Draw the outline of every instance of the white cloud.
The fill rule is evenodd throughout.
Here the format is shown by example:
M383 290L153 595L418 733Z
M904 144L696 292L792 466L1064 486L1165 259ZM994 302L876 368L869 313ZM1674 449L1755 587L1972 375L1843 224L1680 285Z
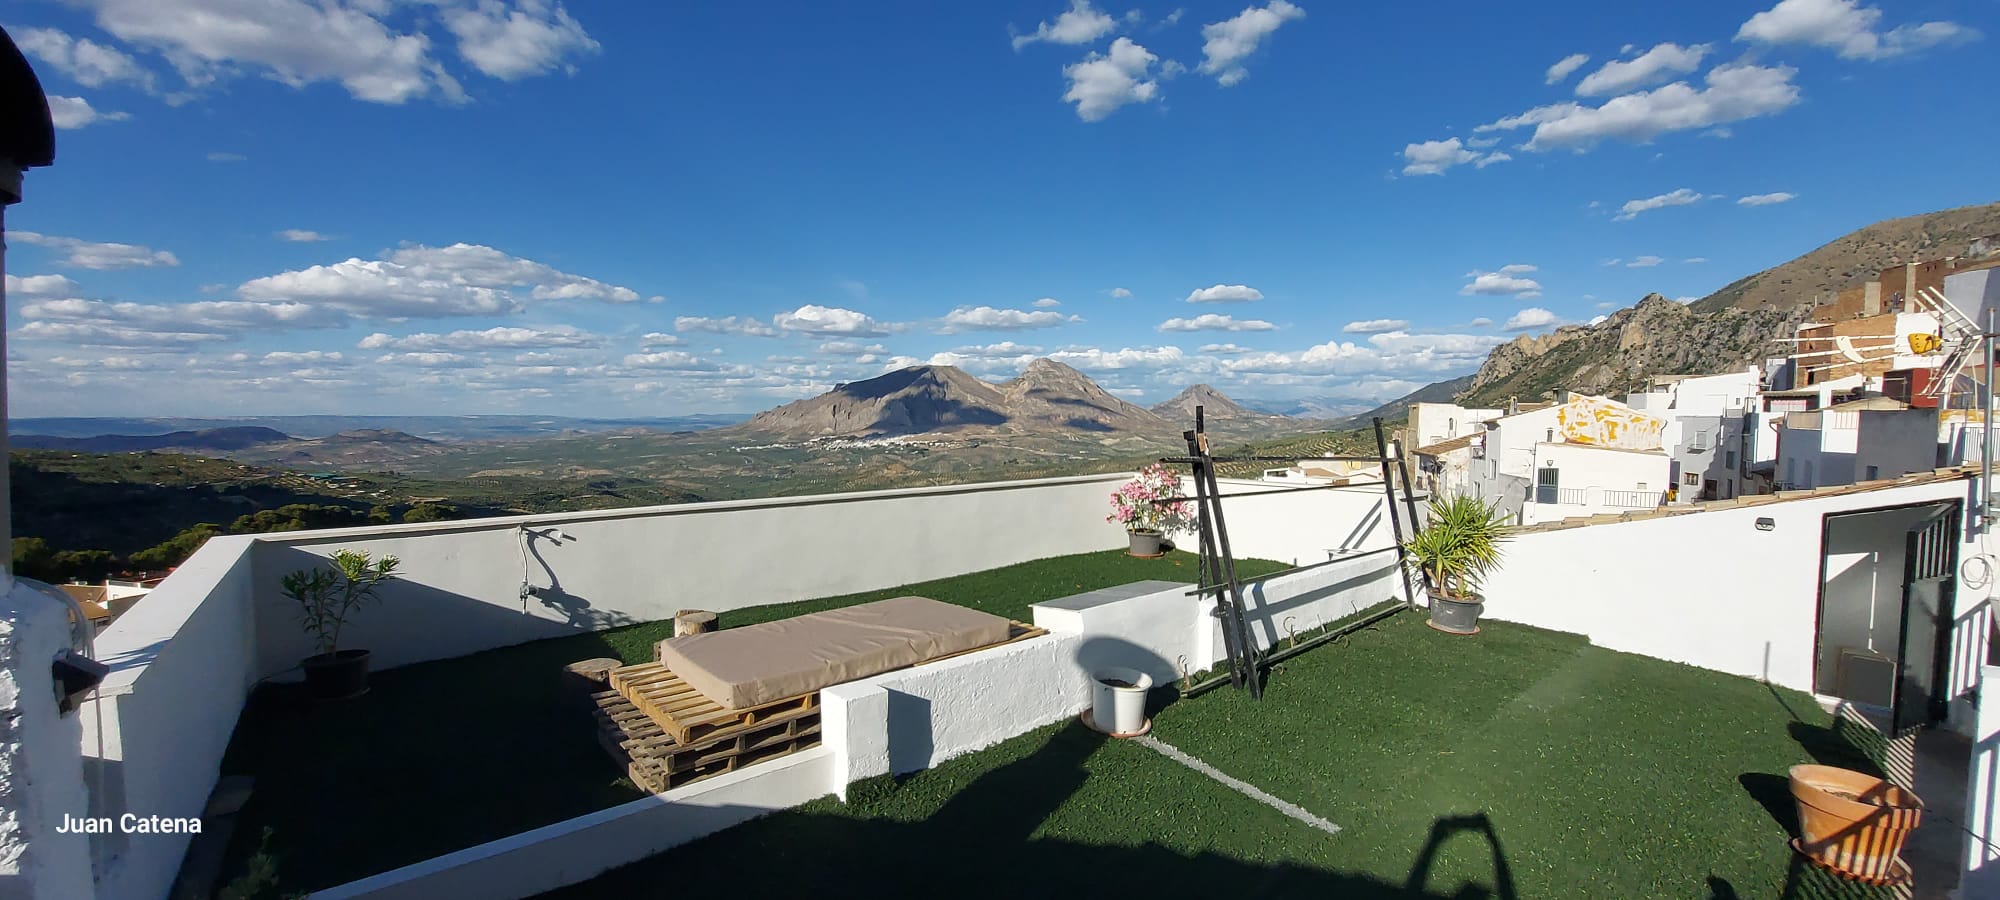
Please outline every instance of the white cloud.
M864 314L849 309L808 304L790 312L780 313L774 316L773 323L780 331L817 336L875 337L888 334L897 329L893 326L879 322Z
M640 346L645 349L670 346L680 346L686 343L684 339L675 334L660 332L650 332L642 335L639 340Z
M1418 374L1430 375L1475 370L1494 346L1506 342L1498 336L1451 334L1411 334L1398 331L1372 335L1366 342L1332 341L1299 351L1250 353L1218 361L1223 373L1249 378L1265 383L1297 383L1298 378L1347 375Z
M97 122L120 121L130 118L129 114L124 112L103 112L95 110L85 98L54 95L48 95L47 100L52 122L56 128L68 130L80 129Z
M445 352L405 352L385 354L375 358L375 362L382 364L408 366L419 368L451 368L477 366L477 361L457 353Z
M1157 348L1125 348L1114 352L1096 348L1064 349L1049 354L1050 359L1085 371L1110 371L1130 369L1157 369L1181 363L1185 357L1178 347L1169 346Z
M1471 280L1460 288L1459 294L1464 295L1509 296L1524 299L1532 299L1541 295L1542 287L1536 280L1524 276L1537 270L1533 265L1511 264L1494 271L1473 270L1465 276Z
M1599 96L1620 94L1666 80L1674 76L1695 71L1712 48L1705 44L1684 47L1670 42L1658 44L1643 54L1629 60L1612 60L1583 78L1575 88L1578 96Z
M776 330L754 318L740 316L710 317L682 316L675 319L675 330L682 332L700 332L722 334L734 334L765 337L776 336Z
M1107 54L1091 53L1083 60L1065 67L1062 72L1070 84L1062 99L1076 104L1078 117L1087 122L1100 121L1125 104L1150 102L1159 98L1159 82L1150 76L1151 66L1159 57L1128 38L1120 37L1114 41Z
M364 338L357 344L358 349L435 350L478 351L496 349L510 350L597 347L603 340L597 335L570 326L558 325L545 328L512 327L498 326L482 330L461 330L448 333L417 333L397 338L379 331Z
M1123 299L1132 297L1132 292L1128 289L1121 287L1117 287L1112 289L1108 292L1109 296L1115 299Z
M600 47L559 3L551 4L543 0L520 0L515 8L497 0L482 0L472 7L447 7L440 12L445 25L457 39L460 56L480 72L508 82L550 71L568 57L597 53Z
M1374 319L1348 322L1342 329L1343 333L1356 334L1370 334L1394 331L1401 331L1407 329L1409 324L1407 320L1393 319Z
M1655 89L1616 96L1596 107L1570 102L1547 105L1474 128L1479 133L1517 129L1533 125L1535 130L1521 149L1544 151L1561 147L1585 150L1608 138L1643 144L1664 133L1702 128L1774 114L1797 104L1800 90L1792 81L1797 70L1783 66L1765 67L1747 63L1718 65L1707 73L1704 88L1697 89L1684 82L1675 82Z
M1690 257L1683 260L1683 264L1700 264L1707 263L1708 259L1704 257Z
M265 353L259 360L262 364L276 366L326 366L342 364L346 361L342 352L313 350L311 351L274 351Z
M1760 206L1780 204L1795 199L1796 195L1786 192L1775 192L1762 194L1750 195L1739 198L1736 202L1740 205L1751 206Z
M1217 355L1235 355L1255 352L1253 349L1232 343L1220 343L1203 345L1197 349L1199 353Z
M1497 151L1489 153L1475 161L1475 168L1482 169L1490 165L1501 162L1510 161L1514 158L1505 152Z
M328 241L332 238L316 231L301 229L285 229L275 233L279 239L289 242L300 242L304 243Z
M179 259L170 251L157 251L141 245L87 241L77 238L47 235L30 231L11 231L7 236L10 240L51 249L61 254L56 264L67 267L102 270L179 266Z
M30 302L21 308L21 317L33 320L54 320L97 325L147 327L165 330L197 328L218 332L334 327L345 324L346 316L339 310L294 302L262 302L243 300L207 301L172 304L122 302L67 297Z
M1493 324L1493 320L1487 317L1476 317L1469 323L1471 327L1491 327Z
M161 350L173 350L202 343L228 340L228 335L211 332L168 331L145 327L136 327L87 322L30 321L13 332L13 338L26 341L45 341L90 346Z
M566 273L545 264L507 254L492 247L461 242L446 247L406 246L389 255L388 261L404 268L414 277L443 280L475 287L497 289L528 288L533 300L597 300L615 303L632 303L642 299L638 292L583 276Z
M93 13L97 25L124 43L160 52L189 85L197 88L244 73L259 74L296 88L323 82L339 83L354 99L394 105L431 96L452 103L467 99L461 84L432 52L447 34L456 40L458 53L471 67L497 78L512 80L552 69L574 56L596 51L597 45L559 4L541 0L467 0L411 5L375 0L178 0L75 0ZM440 23L444 33L429 33Z
M589 299L622 304L640 299L636 291L564 272L541 263L503 253L491 247L461 243L444 247L406 246L379 260L351 259L251 280L237 288L238 296L251 301L291 300L322 305L366 317L430 317L507 314L520 310L527 302Z
M226 163L242 162L247 160L247 156L240 153L221 151L212 151L206 154L206 159L211 162Z
M685 351L662 351L627 355L621 360L625 366L633 368L678 371L702 371L716 369L716 364Z
M1185 299L1188 303L1222 303L1258 301L1264 299L1264 295L1256 289L1245 285L1235 285L1217 284L1210 287L1196 289Z
M1278 326L1267 321L1251 319L1247 320L1237 320L1228 315L1204 314L1191 318L1171 318L1160 324L1158 330L1164 332L1188 332L1208 330L1244 332L1245 331L1266 331L1275 330Z
M1028 330L1052 327L1082 320L1078 317L1051 311L1032 312L1012 309L1000 309L984 305L976 307L958 307L944 317L939 332L947 334L983 330Z
M1549 67L1545 74L1545 84L1553 85L1563 81L1589 61L1590 56L1582 53L1576 53L1565 57Z
M1032 43L1047 42L1068 45L1079 45L1092 43L1115 30L1116 23L1111 16L1092 7L1087 0L1072 0L1070 8L1054 20L1041 22L1033 33L1015 35L1012 39L1013 48L1017 51Z
M1046 297L1035 300L1031 305L1035 308L1040 309L1048 309L1061 306L1061 302L1053 298Z
M1480 154L1476 151L1465 148L1458 137L1407 144L1402 153L1407 163L1402 170L1403 175L1441 175L1454 166L1471 162L1479 158Z
M1197 69L1204 74L1214 75L1219 83L1226 87L1240 82L1249 75L1242 63L1257 50L1261 42L1286 22L1304 18L1305 11L1285 0L1271 0L1265 7L1248 7L1233 18L1203 26L1203 61Z
M154 82L153 76L132 57L112 47L97 43L86 38L75 38L57 28L19 28L15 34L16 43L23 52L40 60L75 82L86 87L99 87L108 83L125 82L150 91Z
M1645 212L1670 207L1690 205L1698 202L1704 198L1701 193L1685 188L1680 188L1668 193L1646 198L1630 200L1622 205L1619 212L1613 217L1614 221L1628 221Z
M1552 312L1546 309L1537 307L1528 307L1511 316L1503 326L1503 330L1518 331L1544 327L1559 323L1560 319Z
M4 277L5 293L9 299L16 301L34 299L76 297L79 285L65 276L51 274L28 276L15 276L7 273Z
M1664 262L1664 258L1654 255L1645 255L1636 257L1625 263L1625 267L1630 268L1646 268L1655 267Z
M1737 32L1735 40L1768 44L1806 44L1836 51L1840 57L1853 60L1878 60L1899 56L1938 45L1978 38L1978 31L1952 22L1940 21L1898 26L1886 32L1879 30L1882 11L1879 7L1864 7L1856 0L1782 0L1772 8L1753 15Z
M866 344L855 341L828 341L820 344L817 349L822 354L845 356L862 356L887 354L888 350L883 344Z

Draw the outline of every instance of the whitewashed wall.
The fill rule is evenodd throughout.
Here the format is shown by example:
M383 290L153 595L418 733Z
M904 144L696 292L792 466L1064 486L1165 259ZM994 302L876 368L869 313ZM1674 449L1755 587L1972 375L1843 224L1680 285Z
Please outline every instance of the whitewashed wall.
M1300 635L1338 622L1388 601L1404 602L1405 594L1396 554L1390 551L1337 561L1306 571L1283 576L1252 586L1246 593L1246 621L1260 650L1274 648L1294 635ZM1227 660L1221 621L1206 613L1215 606L1212 600L1205 604L1198 628L1197 658L1205 659L1209 667Z
M1253 480L1219 479L1217 484L1225 498L1241 494L1259 494L1221 501L1232 552L1237 559L1254 558L1303 565L1327 561L1331 554L1358 552L1393 546L1392 524L1385 515L1387 494L1381 485L1344 487L1302 486L1290 492L1279 492L1288 485ZM1174 536L1178 545L1193 552L1199 545L1193 533ZM1183 491L1193 494L1192 480L1183 478ZM1398 513L1407 517L1407 508L1398 497Z
M1982 701L1978 709L1968 770L1967 801L1965 809L1966 848L1965 853L1966 870L1961 879L1958 897L1971 898L2000 896L2000 842L2000 666L1983 666L1980 679Z
M65 816L86 815L87 801L77 743L80 732L78 713L60 714L56 700L51 665L57 653L70 645L69 610L61 600L13 581L0 571L0 895L13 900L66 900L91 896L90 843L85 835L56 833Z
M210 540L157 589L96 638L99 658L113 668L101 688L102 731L96 711L84 709L82 743L94 814L115 816L128 811L139 815L200 816L218 776L220 762L249 689L255 681L252 610L254 538L220 536ZM93 835L99 900L163 897L177 873L190 837L186 835Z
M256 603L258 670L266 675L290 668L311 651L297 627L296 612L277 591L278 578L345 547L401 557L404 574L344 635L343 645L371 649L378 669L545 638L670 617L685 607L720 611L883 588L989 569L1036 559L1124 546L1124 532L1104 521L1112 488L1130 475L1109 475L733 502L687 504L588 513L268 535L259 537ZM522 526L530 532L526 576L540 593L522 601Z
M1598 645L1759 679L1805 691L1812 691L1822 518L1829 513L1947 500L1970 501L1972 481L1952 480L1836 496L1811 498L1518 535L1506 545L1503 569L1488 579L1486 617L1585 635ZM1989 596L1993 586L1961 585L1957 602L1962 628L1983 634L1984 613L1975 610ZM1971 684L1967 659L1954 666L1954 694ZM1969 529L1964 557L1984 552L1976 529ZM1760 532L1754 525L1760 517L1773 520L1773 530Z

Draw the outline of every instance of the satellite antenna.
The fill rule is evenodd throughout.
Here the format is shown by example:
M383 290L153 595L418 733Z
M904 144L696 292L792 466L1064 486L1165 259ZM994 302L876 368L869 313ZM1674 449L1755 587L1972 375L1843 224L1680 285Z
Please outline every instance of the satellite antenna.
M1941 397L1951 390L1974 355L1981 350L1983 335L1981 329L1954 304L1935 288L1926 287L1916 293L1912 300L1913 304L1936 315L1940 323L1939 336L1941 345L1938 350L1945 357L1937 368L1938 376L1927 385L1922 395L1928 397Z

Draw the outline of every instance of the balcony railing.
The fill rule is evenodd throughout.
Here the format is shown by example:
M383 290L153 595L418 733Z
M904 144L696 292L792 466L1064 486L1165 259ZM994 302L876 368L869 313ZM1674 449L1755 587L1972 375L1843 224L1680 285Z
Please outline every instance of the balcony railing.
M1623 508L1654 508L1660 506L1662 501L1662 493L1645 491L1605 491L1604 496L1604 505Z
M1586 490L1579 488L1560 488L1548 486L1538 486L1536 490L1535 503L1551 505L1586 505L1587 501Z

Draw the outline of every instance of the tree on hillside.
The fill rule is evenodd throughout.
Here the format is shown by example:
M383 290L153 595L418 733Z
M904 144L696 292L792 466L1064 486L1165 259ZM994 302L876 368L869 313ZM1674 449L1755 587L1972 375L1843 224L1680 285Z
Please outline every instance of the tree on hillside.
M51 574L54 553L46 540L38 537L17 537L12 539L12 567L15 575L45 581L53 581Z
M413 506L403 514L403 521L407 523L416 523L454 520L462 517L463 513L455 506L449 503L431 502L422 502Z
M356 526L369 524L369 516L366 511L338 505L294 503L241 516L229 528L234 533L245 534Z
M143 569L160 569L178 566L194 553L208 539L223 533L220 527L211 523L201 523L184 530L163 543L131 555L129 562L133 567Z

